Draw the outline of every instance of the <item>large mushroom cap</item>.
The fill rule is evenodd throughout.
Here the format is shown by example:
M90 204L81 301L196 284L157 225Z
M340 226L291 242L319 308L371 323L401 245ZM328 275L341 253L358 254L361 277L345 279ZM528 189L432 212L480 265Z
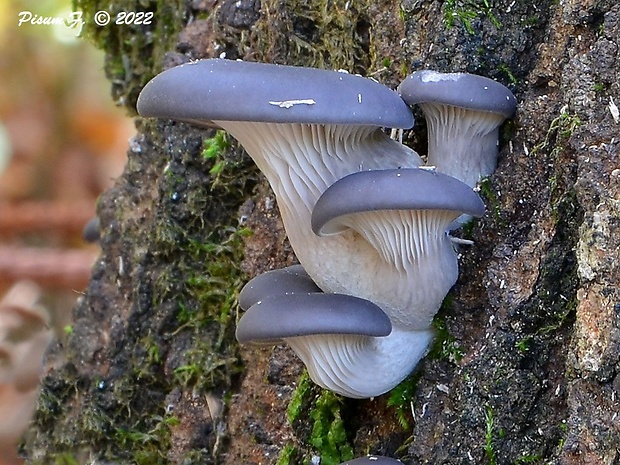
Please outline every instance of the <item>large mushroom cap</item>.
M279 340L283 338L321 334L350 334L372 336L386 336L390 334L392 327L389 317L377 306L369 301L359 298L342 294L299 293L272 296L251 306L238 323L236 334L238 341L242 343Z
M318 235L326 235L338 233L345 229L337 219L356 213L389 210L445 210L459 212L481 217L485 210L482 200L470 187L455 178L441 173L416 168L414 169L404 169L364 171L351 174L331 185L319 198L312 212L312 229Z
M413 124L413 117L410 110L397 93L377 82L362 77L341 72L307 68L219 59L208 59L185 64L166 70L147 83L138 98L137 109L141 116L176 119L191 122L230 121L255 121L281 123L353 124L398 128L410 128Z
M516 99L510 90L501 84L491 79L481 76L464 73L441 73L429 70L415 71L403 81L398 88L399 93L405 102L411 105L416 104L432 102L475 110L500 114L507 118L512 117L516 110Z

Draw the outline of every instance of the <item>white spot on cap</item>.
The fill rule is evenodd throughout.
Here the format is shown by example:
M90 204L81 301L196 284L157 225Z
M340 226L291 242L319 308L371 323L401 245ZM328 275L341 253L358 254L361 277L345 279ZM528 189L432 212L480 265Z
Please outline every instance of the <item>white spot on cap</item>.
M269 104L272 105L287 109L292 107L296 105L312 105L316 104L316 101L312 99L301 99L297 100L277 101L269 101Z
M422 73L421 72L420 80L425 83L428 82L456 81L457 81L460 76L458 73L441 73L433 71L427 71Z
M362 93L358 94L358 103L361 104L362 102L362 94L360 94Z

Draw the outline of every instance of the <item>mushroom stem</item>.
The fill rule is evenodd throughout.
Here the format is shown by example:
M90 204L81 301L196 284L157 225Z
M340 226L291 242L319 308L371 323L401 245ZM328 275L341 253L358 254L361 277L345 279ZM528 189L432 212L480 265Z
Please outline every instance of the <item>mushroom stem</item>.
M404 331L395 328L389 336L379 337L334 334L291 337L284 339L303 361L312 380L322 387L351 398L366 398L380 395L390 390L408 376L425 354L433 336L433 330L415 331Z
M428 127L428 155L427 164L435 166L438 171L461 180L472 188L483 178L491 175L496 169L499 144L498 139L499 127L506 117L496 113L471 110L448 105L440 105L423 103L419 104L425 115Z

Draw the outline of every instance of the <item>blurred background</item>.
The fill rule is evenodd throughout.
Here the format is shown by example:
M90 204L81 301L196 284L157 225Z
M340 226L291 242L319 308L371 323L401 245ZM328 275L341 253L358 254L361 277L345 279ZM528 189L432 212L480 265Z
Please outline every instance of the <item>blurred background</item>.
M92 265L98 254L98 245L86 243L82 237L82 228L95 215L97 198L122 173L128 141L134 132L133 123L122 110L113 105L103 70L103 55L93 45L77 36L79 29L62 24L52 25L25 23L19 25L19 19L28 17L23 12L31 13L33 18L72 18L71 0L0 0L0 297L15 282L26 279L38 283L43 289L44 303L51 312L55 328L66 328L70 323L70 311L87 283Z

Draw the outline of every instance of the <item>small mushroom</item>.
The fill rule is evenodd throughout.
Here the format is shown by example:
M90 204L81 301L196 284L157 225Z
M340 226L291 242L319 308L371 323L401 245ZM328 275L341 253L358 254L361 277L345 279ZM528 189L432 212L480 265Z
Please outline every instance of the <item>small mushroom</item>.
M390 320L381 309L369 301L351 296L338 294L319 293L297 293L276 295L257 302L246 311L237 326L236 336L239 342L244 343L257 342L320 334L347 334L373 336L386 336L390 334L392 327Z
M394 275L389 279L379 279L364 283L365 289L356 289L355 295L372 295L372 301L386 311L394 324L405 329L423 330L429 327L445 296L458 278L458 258L451 239L446 232L452 222L463 213L481 217L486 209L479 196L466 184L445 174L414 168L409 169L368 171L351 174L336 182L326 190L317 202L312 215L312 229L318 236L327 236L344 233L349 229L355 231L377 250L383 261L391 265Z
M242 343L276 343L280 341L287 343L304 362L313 381L325 388L348 397L363 398L379 395L391 389L408 375L425 353L433 335L433 330L402 332L398 329L394 334L389 318L379 307L368 301L348 295L316 293L291 293L268 297L252 305L239 321L237 328L237 339Z
M485 77L463 73L443 73L427 70L415 71L400 84L398 91L405 102L410 105L418 104L423 111L428 125L428 165L435 166L437 170L461 180L471 187L475 187L479 180L492 174L497 164L499 127L504 120L513 116L516 109L516 99L509 89L494 80Z
M82 233L82 237L86 243L95 243L99 242L101 235L101 224L100 219L97 215L88 221L84 226Z

